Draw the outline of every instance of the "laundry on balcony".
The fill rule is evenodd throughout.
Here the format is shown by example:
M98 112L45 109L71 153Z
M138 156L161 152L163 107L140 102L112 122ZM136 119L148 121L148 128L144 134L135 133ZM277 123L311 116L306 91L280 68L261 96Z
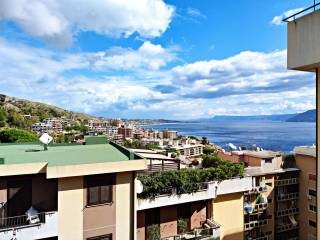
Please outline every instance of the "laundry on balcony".
M293 215L290 215L289 218L293 226L297 226L298 224Z
M39 213L39 211L34 208L33 207L32 205L26 213L27 217L27 221L28 220L30 224L35 224L40 222Z

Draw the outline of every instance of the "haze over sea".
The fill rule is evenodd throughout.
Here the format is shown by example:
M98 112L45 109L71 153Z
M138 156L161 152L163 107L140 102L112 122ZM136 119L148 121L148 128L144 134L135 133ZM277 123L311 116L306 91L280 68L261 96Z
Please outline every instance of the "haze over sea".
M143 128L152 128L156 130L176 130L181 135L201 137L206 136L212 144L213 143L225 148L228 143L232 143L237 146L244 146L249 147L255 144L257 146L267 150L272 150L283 151L288 153L292 152L295 146L310 145L315 144L316 138L316 124L308 122L287 122L265 121L232 121L222 122L216 121L209 122L184 122L155 125L144 125Z

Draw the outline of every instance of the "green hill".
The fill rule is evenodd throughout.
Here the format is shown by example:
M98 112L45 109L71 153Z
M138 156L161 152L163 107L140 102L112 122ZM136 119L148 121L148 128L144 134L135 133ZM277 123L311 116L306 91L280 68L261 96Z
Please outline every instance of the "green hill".
M0 94L0 127L11 127L25 129L30 129L31 125L36 122L41 121L46 118L64 117L73 121L85 121L89 119L96 118L89 115L70 111L48 104L21 99Z

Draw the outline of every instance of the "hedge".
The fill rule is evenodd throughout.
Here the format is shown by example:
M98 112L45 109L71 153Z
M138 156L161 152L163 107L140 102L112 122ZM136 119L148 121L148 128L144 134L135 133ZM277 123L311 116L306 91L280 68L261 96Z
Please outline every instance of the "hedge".
M223 161L215 167L204 168L196 169L187 169L158 172L148 175L139 175L137 180L140 180L143 185L143 192L138 195L139 198L144 199L153 199L158 196L164 194L172 194L172 189L176 189L176 193L179 195L186 193L193 193L198 191L201 189L202 183L213 181L220 181L228 179L234 177L240 177L244 176L244 165L242 164L229 162L227 161Z

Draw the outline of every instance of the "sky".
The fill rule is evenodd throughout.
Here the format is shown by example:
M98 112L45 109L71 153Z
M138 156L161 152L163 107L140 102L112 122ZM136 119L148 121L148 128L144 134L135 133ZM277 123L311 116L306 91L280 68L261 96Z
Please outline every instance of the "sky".
M48 103L70 110L88 113L97 116L119 118L159 118L185 120L212 117L216 115L244 115L281 114L301 112L315 108L315 74L286 70L286 25L281 22L282 18L312 4L312 0L243 0L239 1L229 0L220 1L214 0L65 0L0 0L0 93L30 100Z

